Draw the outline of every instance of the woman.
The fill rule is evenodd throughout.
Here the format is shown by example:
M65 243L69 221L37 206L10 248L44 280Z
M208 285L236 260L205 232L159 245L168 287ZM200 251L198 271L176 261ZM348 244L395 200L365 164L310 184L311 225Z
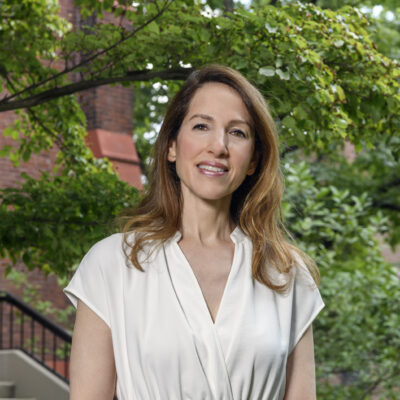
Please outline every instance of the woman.
M318 271L310 259L284 239L284 229L279 217L282 187L277 138L272 118L260 93L239 73L227 67L212 65L193 72L170 104L154 148L154 168L147 195L125 224L124 233L115 234L96 244L85 257L65 292L77 308L71 356L71 400L112 399L115 388L119 400L141 399L286 399L315 399L315 372L311 323L324 305L314 282L318 280Z

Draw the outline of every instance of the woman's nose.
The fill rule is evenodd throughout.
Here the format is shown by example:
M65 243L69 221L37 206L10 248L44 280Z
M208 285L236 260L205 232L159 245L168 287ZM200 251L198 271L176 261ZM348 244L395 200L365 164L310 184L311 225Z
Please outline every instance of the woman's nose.
M216 157L226 156L228 153L228 136L225 131L226 130L220 129L216 131L215 130L213 135L211 135L210 139L209 150L213 152Z

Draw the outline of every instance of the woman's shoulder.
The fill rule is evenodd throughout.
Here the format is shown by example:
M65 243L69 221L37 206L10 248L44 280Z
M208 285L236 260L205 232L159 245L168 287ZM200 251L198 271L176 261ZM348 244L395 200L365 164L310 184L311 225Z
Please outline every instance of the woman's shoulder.
M85 256L82 262L88 261L96 265L102 269L110 269L111 265L114 272L116 264L120 266L133 268L133 265L130 259L131 251L137 237L136 232L125 232L127 233L118 232L104 238L93 245ZM142 245L138 257L141 267L146 269L147 264L154 262L158 255L159 244L152 241L145 241Z
M96 272L104 274L102 275L118 274L127 263L123 248L124 244L124 233L114 233L98 241L92 245L81 261L79 268L81 271Z
M85 257L89 256L102 258L117 255L122 250L123 240L123 233L114 233L100 240L93 244L87 253Z
M310 290L314 290L318 288L318 286L316 282L312 272L307 265L301 254L297 250L292 250L291 252L293 256L294 262L292 269L292 276L295 284L304 286L309 288Z

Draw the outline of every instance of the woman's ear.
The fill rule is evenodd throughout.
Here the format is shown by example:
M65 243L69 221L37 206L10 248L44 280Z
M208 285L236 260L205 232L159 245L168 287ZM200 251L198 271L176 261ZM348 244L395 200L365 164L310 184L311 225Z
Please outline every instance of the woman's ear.
M174 139L173 142L172 140L168 149L168 161L173 162L177 161L176 160L176 142Z
M259 153L256 151L255 150L252 161L250 162L248 170L247 175L250 175L249 176L254 174L256 170L259 160Z

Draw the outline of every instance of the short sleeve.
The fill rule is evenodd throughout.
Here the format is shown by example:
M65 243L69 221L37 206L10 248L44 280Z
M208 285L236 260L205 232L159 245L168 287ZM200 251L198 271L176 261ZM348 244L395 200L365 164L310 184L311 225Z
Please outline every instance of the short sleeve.
M292 297L292 315L289 348L289 355L305 332L319 313L324 308L324 303L321 297L320 293L309 272L305 265L302 262L296 269L292 290L293 290Z
M110 327L110 323L108 301L108 290L104 273L104 258L106 250L105 248L105 240L95 244L84 257L68 285L63 291L76 308L79 300L83 302L94 312Z

